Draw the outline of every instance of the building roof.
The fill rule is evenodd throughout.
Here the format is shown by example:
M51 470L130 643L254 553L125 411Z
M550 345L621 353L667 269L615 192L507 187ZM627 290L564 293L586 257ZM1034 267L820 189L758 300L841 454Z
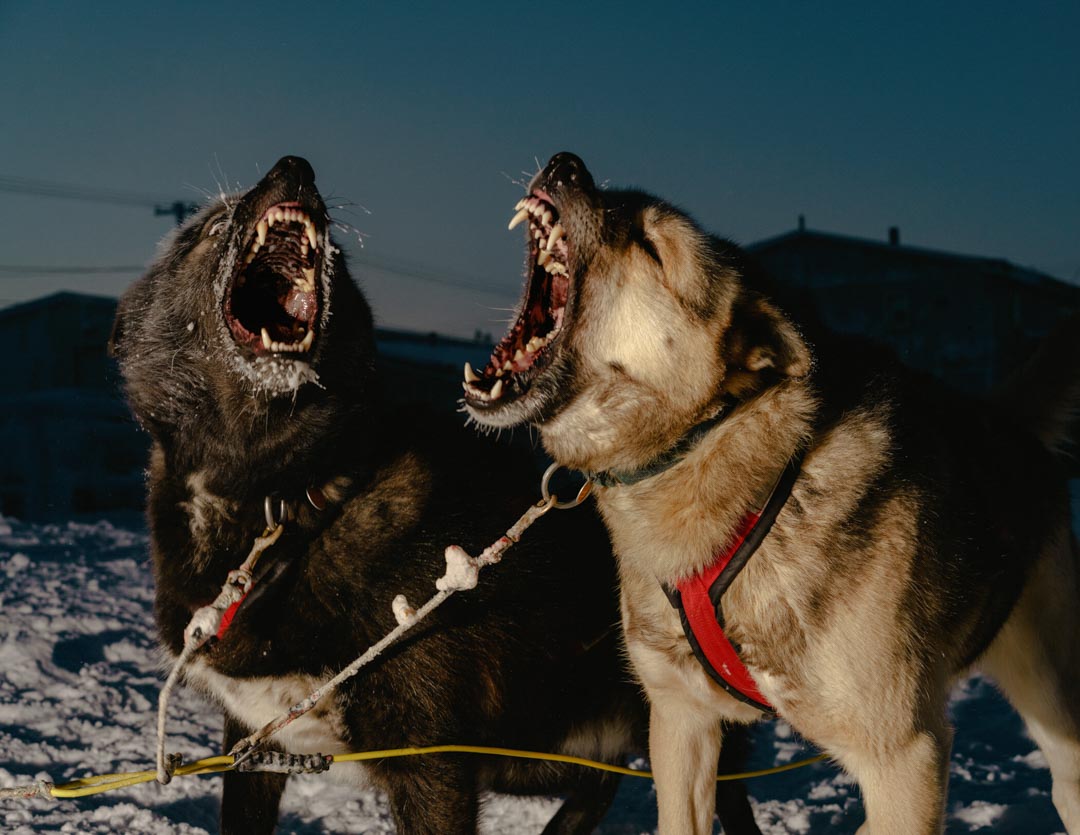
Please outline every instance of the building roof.
M22 317L43 310L65 305L89 307L96 307L104 312L108 312L110 316L114 313L117 303L117 298L67 291L62 291L24 302L11 305L0 309L0 322L5 319Z
M1075 290L1075 285L1031 268L1018 266L1005 259L969 255L884 241L806 229L797 229L750 244L746 248L750 253L763 254L778 250L792 250L807 246L811 246L850 250L855 249L871 252L883 257L912 262L931 262L997 276L1034 285L1058 285Z

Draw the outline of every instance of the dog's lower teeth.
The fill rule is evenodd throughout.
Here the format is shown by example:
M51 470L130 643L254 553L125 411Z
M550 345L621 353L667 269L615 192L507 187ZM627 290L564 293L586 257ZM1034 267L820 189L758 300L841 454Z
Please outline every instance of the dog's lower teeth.
M492 388L490 394L491 399L495 400L501 398L503 391L503 381L500 379L498 379L495 384Z
M270 350L272 345L272 341L269 334L267 329L264 326L261 330L261 337L263 345L266 349Z

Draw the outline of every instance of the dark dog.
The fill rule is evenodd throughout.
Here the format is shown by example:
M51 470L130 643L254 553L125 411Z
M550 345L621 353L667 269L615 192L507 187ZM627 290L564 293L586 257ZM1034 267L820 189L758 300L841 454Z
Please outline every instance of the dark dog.
M821 341L814 350L788 317L769 300L737 247L707 234L673 206L641 192L598 189L580 158L560 153L534 180L514 219L529 229L528 283L519 318L482 371L466 373L466 401L474 419L490 427L538 424L546 448L561 464L597 475L597 497L619 557L624 628L629 654L652 702L650 740L663 832L681 835L711 831L712 772L723 720L751 720L761 715L748 698L735 698L697 662L668 590L697 576L746 531L779 483L791 488L758 552L709 604L713 628L719 618L766 701L858 778L868 820L862 832L930 835L943 827L951 736L945 704L951 683L974 667L992 676L1022 715L1052 769L1054 802L1070 834L1080 831L1080 585L1060 448L1076 441L1069 428L1080 404L1080 347L1075 323L1049 345L1011 394L989 402L960 397L863 344Z
M493 449L467 432L415 413L385 414L375 376L372 316L327 231L328 217L307 161L285 158L251 191L212 203L166 242L156 262L121 300L112 342L133 411L154 440L148 484L159 629L165 648L176 654L192 611L209 602L264 528L264 501L284 502L290 516L282 536L259 565L261 576L224 637L198 656L187 678L223 706L226 717L224 749L283 711L396 625L390 602L401 592L416 603L428 599L444 569L443 547L454 542L474 552L489 543L539 496L531 457ZM645 724L641 695L624 673L619 646L614 571L603 527L582 510L547 515L474 591L457 595L319 707L274 738L288 751L330 753L446 743L499 745L617 760L643 743ZM572 766L456 755L393 759L331 769L339 778L385 790L402 833L475 832L479 790L570 794L545 833L590 832L609 805L618 777ZM274 828L284 776L228 773L222 803L222 830L233 833L269 832ZM742 787L723 784L730 832L757 832Z

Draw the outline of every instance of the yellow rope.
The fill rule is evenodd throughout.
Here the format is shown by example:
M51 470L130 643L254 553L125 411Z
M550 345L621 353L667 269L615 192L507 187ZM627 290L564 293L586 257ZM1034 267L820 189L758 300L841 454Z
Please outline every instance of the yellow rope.
M575 756L494 747L462 745L439 745L423 747L411 747L346 754L332 756L333 762L351 762L446 753L471 753L568 763L629 776L652 779L653 775L650 771L636 770ZM107 774L82 778L52 787L51 794L57 798L79 798L156 780L156 769L143 771ZM179 767L173 772L174 776L213 774L231 770L234 759L230 754L202 759ZM717 776L717 781L747 779L781 773L823 761L827 755L822 754L806 759L766 769Z

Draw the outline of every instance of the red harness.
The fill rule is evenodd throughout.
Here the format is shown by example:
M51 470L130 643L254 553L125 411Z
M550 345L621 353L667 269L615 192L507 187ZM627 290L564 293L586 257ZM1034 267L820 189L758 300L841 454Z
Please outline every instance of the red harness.
M727 637L723 628L722 596L767 535L790 494L801 467L802 455L801 450L789 462L762 510L749 513L743 520L730 544L717 553L713 561L698 574L679 582L675 590L664 584L664 589L672 604L679 612L686 636L696 657L708 674L733 696L762 711L775 714L775 710L760 692L749 671L739 657L738 650Z

